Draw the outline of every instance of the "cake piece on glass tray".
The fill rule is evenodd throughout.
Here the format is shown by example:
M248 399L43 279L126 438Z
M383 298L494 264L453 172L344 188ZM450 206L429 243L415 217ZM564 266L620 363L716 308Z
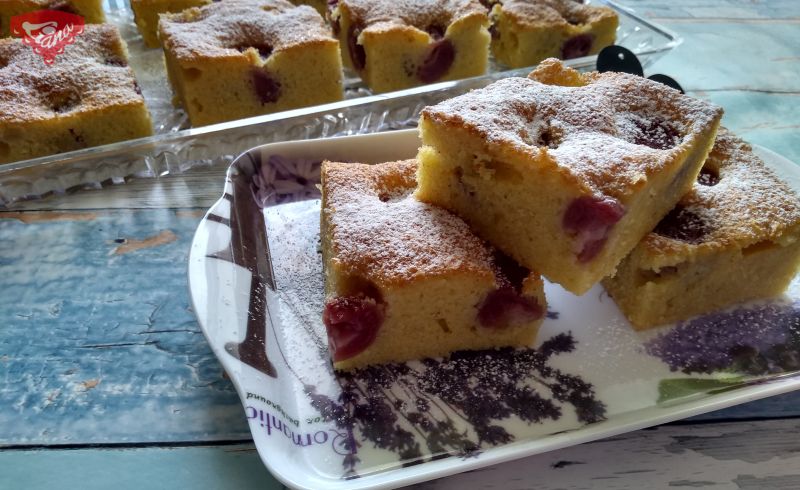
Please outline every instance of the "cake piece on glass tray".
M12 35L10 28L10 23L11 17L31 12L42 10L48 10L59 11L81 16L86 24L97 24L105 22L105 17L102 0L2 0L0 3L0 37L4 37Z
M800 266L800 197L774 174L752 151L751 146L722 128L711 152L692 189L664 219L645 237L622 263L614 277L605 279L603 284L636 329L641 329L682 320L744 301L775 296L785 290Z
M0 39L0 164L152 135L153 130L149 114L133 72L127 63L127 51L116 27L104 24L85 26L83 32L49 65L27 45L17 38Z
M510 67L517 68L534 65L547 58L553 57L565 60L595 54L605 47L614 43L619 22L616 12L607 6L586 5L574 0L505 0L494 5L490 15L492 27L492 53L497 60Z
M477 234L521 263L576 294L581 294L605 277L613 274L618 264L691 187L713 143L722 112L718 106L686 96L660 83L622 73L591 73L583 75L550 58L531 74L532 78L508 78L422 110L420 125L421 138L418 198L453 211L469 222Z
M442 81L460 79L484 74L487 70L489 46L488 18L486 8L477 0L339 0L330 15L335 34L339 36L345 66L353 68L373 92L387 92Z
M532 345L546 310L542 281L539 275L522 267L490 247L472 233L462 220L446 210L418 201L413 196L417 163L411 160L373 165L323 162L321 232L326 284L326 302L323 318L327 331L334 368L350 369L376 363L396 362L429 357L444 356L453 351Z
M343 99L343 80L339 44L318 12L306 5L296 6L284 0L229 0L183 11L177 14L163 14L159 20L160 39L164 48L168 74L177 98L187 112L192 126L198 126L337 101Z

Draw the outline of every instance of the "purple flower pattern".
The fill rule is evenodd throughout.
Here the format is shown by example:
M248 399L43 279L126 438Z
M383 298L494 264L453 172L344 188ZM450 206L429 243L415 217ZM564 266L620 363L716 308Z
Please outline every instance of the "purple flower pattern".
M277 155L270 155L264 162L263 158L252 178L252 192L257 204L262 208L283 203L320 198L320 193L318 186L320 182L321 161L317 159L293 158Z
M800 302L787 303L769 303L718 312L679 323L676 327L648 342L645 347L648 353L660 358L667 363L672 371L709 374L720 370L750 375L774 374L800 370Z

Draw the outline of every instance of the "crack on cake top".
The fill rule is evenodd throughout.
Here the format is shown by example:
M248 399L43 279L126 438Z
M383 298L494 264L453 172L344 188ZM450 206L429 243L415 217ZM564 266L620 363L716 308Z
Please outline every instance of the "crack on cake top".
M188 9L180 13L163 15L159 27L165 48L180 59L242 55L238 48L245 46L269 46L272 53L300 45L337 42L333 37L329 28L316 10L306 5L296 6L285 0L232 0Z
M339 4L348 9L353 19L353 23L363 27L363 30L377 31L400 26L412 26L433 35L430 31L432 26L436 26L443 35L449 25L456 21L472 16L478 15L488 19L486 8L477 0L340 0Z
M382 164L378 167L370 165L325 162L323 170L325 200L323 212L327 214L329 221L328 233L336 261L348 273L366 277L381 285L408 282L423 277L432 277L468 273L483 275L491 281L494 277L494 261L492 249L472 233L468 225L449 211L417 200L413 195L416 184L416 160L409 160Z
M723 111L713 104L686 96L661 84L632 75L610 73L582 75L582 86L564 86L544 84L532 79L514 77L501 80L483 88L424 109L421 117L447 126L462 127L485 141L486 148L504 147L527 155L539 165L554 164L564 176L589 187L596 192L613 197L624 203L631 194L684 150L686 144L714 124ZM553 148L539 137L545 129L556 130L559 136L557 148Z

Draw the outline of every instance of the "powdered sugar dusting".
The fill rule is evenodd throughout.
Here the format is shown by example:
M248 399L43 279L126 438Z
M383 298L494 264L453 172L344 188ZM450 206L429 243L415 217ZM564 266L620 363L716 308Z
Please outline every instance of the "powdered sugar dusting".
M273 52L301 44L316 42L335 42L329 28L316 10L308 6L296 6L284 0L227 0L197 8L189 9L181 13L162 16L160 27L165 46L180 58L189 58L203 56L241 56L237 48L244 46L269 46Z
M722 110L712 104L686 96L662 84L631 75L618 73L584 75L585 86L573 87L549 85L527 78L509 78L425 109L422 117L444 124L464 127L486 141L487 148L500 145L536 158L541 148L547 151L560 169L603 194L617 198L622 202L650 176L660 171L680 151L693 142L701 131L708 129L721 116ZM543 144L543 127L558 138L548 138L550 144Z
M446 29L448 25L457 20L473 15L487 16L487 9L477 0L339 0L341 4L351 12L355 24L364 26L366 29L377 30L392 26L413 26L421 30L428 30L431 26L435 26Z
M20 122L51 119L65 113L88 112L113 106L144 103L133 73L127 63L125 48L116 27L109 25L86 25L82 34L76 36L74 43L66 47L64 53L58 56L53 65L46 66L41 57L17 38L0 39L0 118L5 122Z
M718 181L713 185L696 184L690 192L677 204L701 219L705 232L702 241L694 245L652 233L645 238L645 243L651 251L673 248L694 247L710 250L734 246L743 247L763 241L782 239L800 239L800 198L767 167L762 160L753 154L750 146L727 130L721 129L705 166L718 174Z
M334 259L347 270L371 279L379 284L405 282L427 277L468 272L494 277L490 249L472 233L466 223L446 210L417 201L412 194L415 187L416 161L411 160L373 166L369 165L323 162L323 219L327 218Z
M518 23L527 26L539 26L544 25L549 27L556 26L578 25L594 23L605 17L616 17L616 13L608 7L583 4L574 0L504 0L501 4L502 11Z

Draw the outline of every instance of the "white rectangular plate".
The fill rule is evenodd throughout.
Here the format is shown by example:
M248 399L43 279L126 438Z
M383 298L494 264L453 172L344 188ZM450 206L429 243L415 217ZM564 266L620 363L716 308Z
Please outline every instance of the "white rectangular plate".
M324 159L372 163L415 157L419 142L416 129L371 135L270 144L246 152L229 169L224 196L211 208L197 230L190 253L189 278L192 302L205 335L238 389L260 457L273 474L289 486L311 489L387 488L419 482L662 423L800 388L800 281L797 277L784 297L740 306L641 334L634 331L599 285L580 298L546 282L549 312L532 348L457 353L447 358L373 367L351 374L335 374L331 368L321 316L324 298L319 238L319 162ZM793 163L767 150L758 149L759 155L797 189L800 173Z

